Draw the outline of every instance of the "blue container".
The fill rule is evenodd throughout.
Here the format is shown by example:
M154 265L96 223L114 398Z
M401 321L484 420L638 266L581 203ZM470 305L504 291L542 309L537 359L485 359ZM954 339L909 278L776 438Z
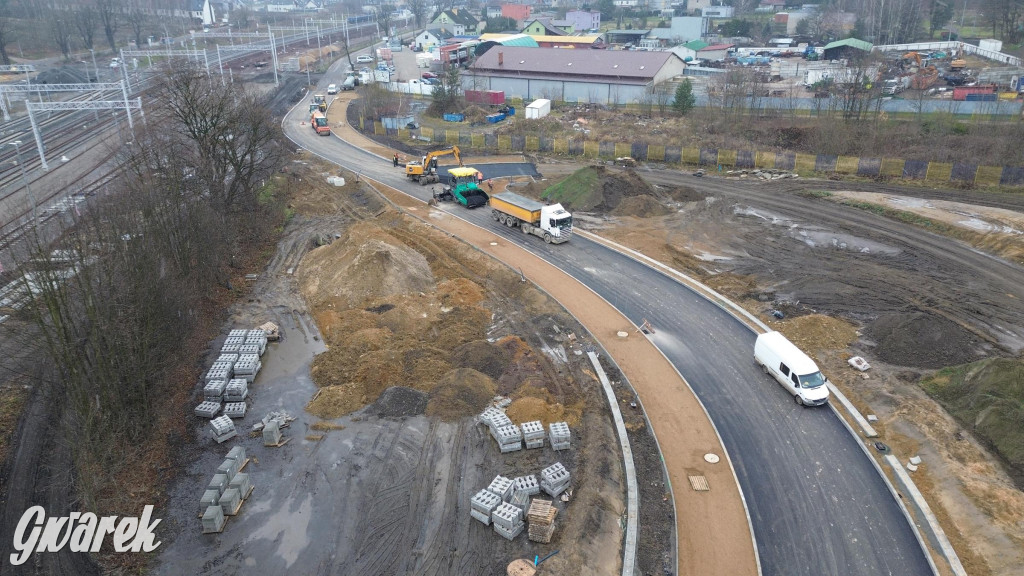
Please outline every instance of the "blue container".
M966 101L997 101L997 94L993 93L982 93L978 94L966 94Z
M486 117L487 122L492 124L500 122L506 118L506 114L502 113L497 113L495 114L491 114Z
M450 122L462 122L465 120L465 116L462 114L444 114L443 117L444 120Z
M514 116L515 114L515 108L510 106L509 107L508 112L505 114L508 116Z

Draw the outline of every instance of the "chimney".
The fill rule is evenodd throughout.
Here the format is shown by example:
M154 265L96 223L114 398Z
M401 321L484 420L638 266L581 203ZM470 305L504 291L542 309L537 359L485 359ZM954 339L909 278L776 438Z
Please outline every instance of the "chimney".
M503 51L499 51L498 54L498 64L499 66L503 66Z

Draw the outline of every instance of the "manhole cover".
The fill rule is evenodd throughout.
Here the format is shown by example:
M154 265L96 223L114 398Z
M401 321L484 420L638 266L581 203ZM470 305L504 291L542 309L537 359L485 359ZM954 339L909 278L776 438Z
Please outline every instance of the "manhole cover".
M490 245L492 246L496 246L499 244L496 242L490 242Z
M720 461L720 457L713 453L708 453L704 455L704 460L709 463L717 463Z
M706 477L701 475L697 476L690 475L688 478L692 488L696 491L709 491L710 489Z
M617 335L620 338L624 338L628 337L628 332L624 331L619 331L618 330Z

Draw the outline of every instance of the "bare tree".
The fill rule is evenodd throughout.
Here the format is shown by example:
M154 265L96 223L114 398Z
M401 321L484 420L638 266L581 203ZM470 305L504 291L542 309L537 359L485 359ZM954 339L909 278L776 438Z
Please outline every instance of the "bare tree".
M11 14L10 0L0 0L0 61L5 65L10 65L11 63L6 47L13 39L13 33L16 29L13 25Z
M74 9L73 14L75 27L81 38L86 49L94 49L94 37L98 22L98 15L95 9L88 5L83 5Z
M376 20L382 35L390 37L391 36L392 16L392 6L385 4L378 6L376 14Z
M655 87L654 96L654 101L657 106L659 114L664 115L673 101L676 93L668 82L662 82Z
M115 35L119 27L119 18L121 10L121 4L120 0L95 0L96 9L108 43L112 51L116 52L117 50Z
M413 15L417 29L422 29L425 23L424 22L428 8L426 0L407 0L407 7Z
M69 60L71 55L71 46L73 30L73 16L68 8L61 6L54 6L50 11L47 18L51 37L61 52L65 60Z
M142 37L148 18L146 13L140 4L140 0L133 0L124 13L125 20L131 29L135 39L136 47L142 47Z

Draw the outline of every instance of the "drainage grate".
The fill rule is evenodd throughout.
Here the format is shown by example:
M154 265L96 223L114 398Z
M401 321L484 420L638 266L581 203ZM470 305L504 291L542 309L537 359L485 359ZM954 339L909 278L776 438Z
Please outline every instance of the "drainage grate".
M693 490L698 491L709 491L710 489L706 477L701 475L702 476L688 476L689 481Z

